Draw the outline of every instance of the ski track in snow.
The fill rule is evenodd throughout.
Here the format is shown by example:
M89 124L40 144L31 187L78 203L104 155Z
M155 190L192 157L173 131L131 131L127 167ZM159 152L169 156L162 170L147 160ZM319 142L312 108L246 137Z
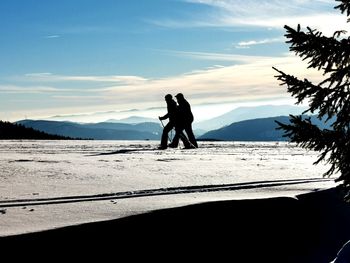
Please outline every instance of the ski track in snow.
M331 180L327 179L309 178L311 179L288 180L266 181L245 183L226 185L211 185L167 188L143 190L124 192L99 194L97 195L73 196L56 197L46 198L38 198L10 200L0 201L0 208L45 205L69 203L73 203L93 201L109 200L131 198L151 196L191 193L222 191L232 191L237 190L258 188L267 187L285 186L289 185L313 183L318 182L326 182Z

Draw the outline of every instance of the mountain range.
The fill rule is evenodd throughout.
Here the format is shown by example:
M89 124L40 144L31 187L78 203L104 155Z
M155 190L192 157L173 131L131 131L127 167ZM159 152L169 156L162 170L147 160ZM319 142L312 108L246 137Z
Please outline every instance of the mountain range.
M131 117L120 119L110 119L105 121L105 122L118 123L135 124L149 122L159 123L159 120L154 118L150 118L138 116L129 116Z
M194 129L198 129L208 131L220 128L231 124L235 122L246 120L262 118L275 117L280 116L299 115L303 113L306 109L306 107L295 106L287 105L261 105L263 106L247 107L239 107L235 109L217 117L204 121L194 123Z
M105 122L99 123L83 124L71 122L36 120L23 120L17 122L18 124L51 134L54 134L63 136L76 137L85 139L108 140L159 140L162 129L160 125L155 123L141 123L137 124L115 123Z
M200 136L209 131L216 129L218 129L236 122L253 119L269 117L285 116L289 116L289 114L298 115L303 113L307 108L298 106L286 105L263 105L261 106L239 107L217 117L207 120L193 123L193 129L196 136ZM132 116L122 119L110 119L105 122L137 124L135 123L149 122L160 123L158 119L136 116Z
M277 130L278 125L276 121L287 124L291 123L289 122L289 116L280 116L276 117L262 118L237 122L219 129L208 132L198 138L204 140L212 140L235 141L286 141L289 139L283 136L283 130ZM322 129L331 129L330 124L331 126L332 121L325 124L324 121L320 121L316 116L305 116L306 118L310 117L312 123L316 125Z
M260 141L274 141L287 140L283 136L283 131L276 130L277 125L275 120L285 123L289 122L288 114L293 114L298 115L306 109L294 106L278 106L266 105L255 107L243 107L235 109L227 113L207 121L195 123L193 125L196 137L203 140L227 140ZM76 138L104 140L160 140L163 128L157 119L148 118L136 116L132 116L128 118L117 120L111 119L106 122L92 123L80 123L64 121L32 120L26 120L18 121L17 123L46 133ZM312 117L312 121L316 123L320 126L324 125L316 117ZM219 127L208 131L203 128ZM260 118L257 116L269 116Z
M35 129L26 127L20 124L15 124L13 123L0 121L0 139L3 140L9 139L12 140L22 139L39 140L65 140L72 139L72 138L55 135L48 134L44 132L36 130Z

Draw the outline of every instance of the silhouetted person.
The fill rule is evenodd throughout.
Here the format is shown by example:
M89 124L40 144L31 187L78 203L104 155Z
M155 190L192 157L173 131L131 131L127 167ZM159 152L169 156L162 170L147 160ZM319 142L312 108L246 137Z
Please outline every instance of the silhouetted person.
M175 97L176 97L178 103L177 120L176 127L177 125L176 133L173 140L172 144L177 147L179 140L179 138L183 138L181 134L184 129L192 146L188 147L189 146L185 145L185 148L194 148L192 147L198 148L198 145L193 132L192 127L192 123L194 119L191 109L191 107L187 100L184 97L182 93L178 93Z
M163 129L163 131L161 139L161 144L159 148L160 149L166 149L168 145L167 143L168 141L168 135L171 130L175 127L177 127L178 111L178 107L176 103L173 99L171 94L167 94L165 97L165 100L167 104L167 114L158 118L161 120L169 119L169 121ZM182 140L185 146L185 147L189 147L189 144L186 137L185 136L182 131L183 129L180 132L177 128L179 135L177 136L181 137ZM173 147L172 142L169 146Z

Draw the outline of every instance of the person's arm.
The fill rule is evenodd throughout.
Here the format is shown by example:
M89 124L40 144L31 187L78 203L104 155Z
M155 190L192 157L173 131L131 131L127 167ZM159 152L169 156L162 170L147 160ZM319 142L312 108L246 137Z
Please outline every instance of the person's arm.
M169 118L169 113L167 113L167 114L163 116L159 116L159 120L164 120L168 118Z

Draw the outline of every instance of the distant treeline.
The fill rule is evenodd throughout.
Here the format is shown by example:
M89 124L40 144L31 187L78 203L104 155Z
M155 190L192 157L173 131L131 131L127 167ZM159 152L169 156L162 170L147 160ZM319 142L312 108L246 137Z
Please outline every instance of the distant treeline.
M36 130L35 129L26 127L20 124L15 124L13 123L0 121L0 139L31 139L52 140L69 140L74 138L72 138L63 136L55 135L50 134Z

